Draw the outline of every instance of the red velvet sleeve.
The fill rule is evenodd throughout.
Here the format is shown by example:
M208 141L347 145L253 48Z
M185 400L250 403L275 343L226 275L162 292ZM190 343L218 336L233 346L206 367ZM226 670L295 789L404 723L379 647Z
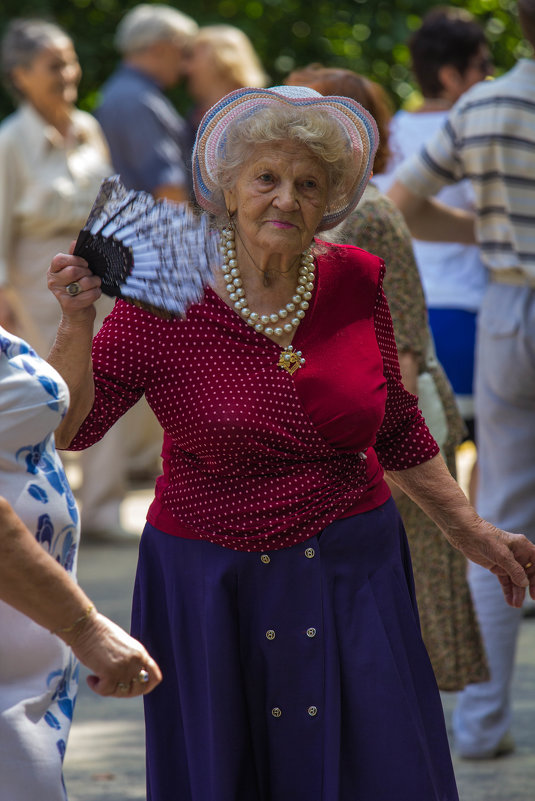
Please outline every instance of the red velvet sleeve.
M384 267L379 282L374 314L376 337L383 360L384 373L387 383L387 396L384 419L376 437L375 449L383 470L394 471L410 468L429 460L439 452L439 448L432 436L418 407L418 398L406 390L402 382L392 320L382 284L384 273Z

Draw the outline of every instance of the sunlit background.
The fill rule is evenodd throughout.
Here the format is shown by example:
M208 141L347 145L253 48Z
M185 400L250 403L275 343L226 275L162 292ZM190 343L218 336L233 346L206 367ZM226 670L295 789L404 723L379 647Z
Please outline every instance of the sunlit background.
M415 105L418 101L410 73L407 38L419 25L422 16L430 9L443 3L424 0L262 0L185 0L168 3L195 18L201 24L225 22L242 28L252 40L274 85L280 82L290 70L316 60L330 66L348 67L376 80L387 88L396 107ZM118 21L127 10L137 4L134 0L3 0L0 7L0 34L8 20L15 16L47 16L65 27L74 39L84 73L80 91L80 106L91 111L96 103L100 86L112 71L118 59L113 46L113 34ZM497 74L508 70L518 57L531 53L521 38L515 12L515 0L454 0L448 4L465 7L483 23L495 61ZM0 96L0 119L13 109L8 95L3 91ZM172 97L183 111L187 100L180 87Z

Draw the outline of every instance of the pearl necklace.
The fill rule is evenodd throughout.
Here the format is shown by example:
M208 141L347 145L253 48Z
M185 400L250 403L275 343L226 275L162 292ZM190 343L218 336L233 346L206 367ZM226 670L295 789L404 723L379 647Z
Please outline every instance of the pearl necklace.
M261 315L249 309L236 255L234 229L230 226L226 226L221 232L222 239L221 248L223 255L223 262L222 269L229 297L238 313L258 332L271 336L281 337L286 333L291 333L300 324L308 308L314 286L315 270L314 258L309 248L302 254L298 282L295 293L290 302L276 313L268 315ZM286 318L288 322L282 323Z

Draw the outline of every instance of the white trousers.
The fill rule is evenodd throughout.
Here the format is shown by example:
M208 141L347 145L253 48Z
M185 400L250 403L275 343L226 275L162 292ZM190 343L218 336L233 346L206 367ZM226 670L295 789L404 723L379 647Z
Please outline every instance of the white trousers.
M479 314L476 356L476 382L475 393L479 470L478 511L481 516L503 529L524 534L535 542L535 290L491 282L487 291ZM490 682L470 685L460 694L453 721L456 746L461 755L478 756L494 749L503 735L511 726L511 693L516 645L522 613L506 604L498 581L492 574L474 564L469 571L470 584L488 657L491 676Z

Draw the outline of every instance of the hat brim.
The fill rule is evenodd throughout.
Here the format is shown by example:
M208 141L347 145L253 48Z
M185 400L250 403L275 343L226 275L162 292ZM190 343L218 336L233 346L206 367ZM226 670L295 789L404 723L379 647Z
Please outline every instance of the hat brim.
M224 151L227 131L230 124L248 117L262 109L275 106L291 106L299 108L313 108L323 111L340 124L347 133L349 169L344 187L334 187L329 205L318 227L318 232L332 228L341 223L356 206L371 175L379 138L376 122L369 112L352 99L339 96L323 96L307 87L284 87L273 89L245 88L236 90L225 96L205 113L198 130L192 155L193 184L197 201L202 208L217 216L225 214L220 187L217 182L217 169Z

